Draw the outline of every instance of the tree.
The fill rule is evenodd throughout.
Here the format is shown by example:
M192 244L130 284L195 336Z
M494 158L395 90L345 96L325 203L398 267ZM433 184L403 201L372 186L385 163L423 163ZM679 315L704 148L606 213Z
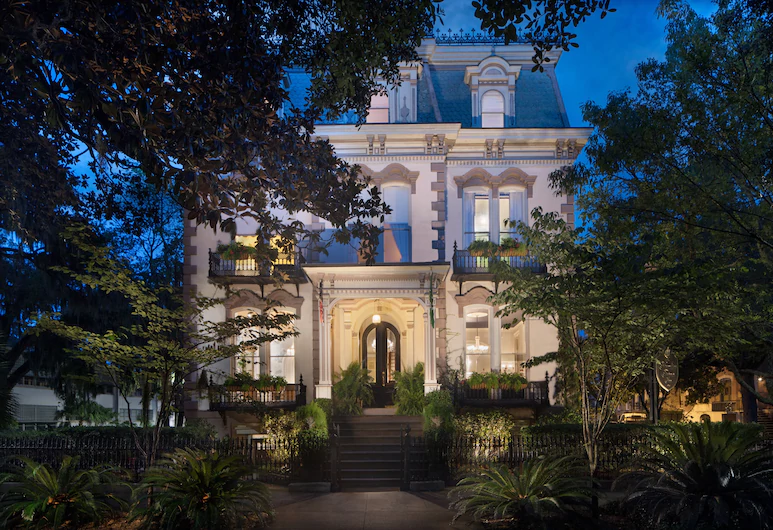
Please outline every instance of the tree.
M533 258L549 266L545 274L509 268L505 261L495 262L494 269L500 282L509 282L508 287L493 297L491 302L500 306L498 314L504 316L522 312L523 316L538 318L556 327L559 340L559 350L533 359L532 364L556 360L564 371L574 374L578 385L584 447L591 477L595 474L598 461L599 441L603 431L618 407L631 398L637 381L652 367L657 355L667 347L669 335L668 322L674 307L671 297L673 288L682 279L651 266L652 242L629 242L624 234L568 229L564 220L555 213L545 213L535 208L531 227L519 222L518 228Z
M40 333L49 332L73 342L71 355L96 367L96 376L105 377L117 388L129 411L129 422L136 445L150 467L157 460L161 429L173 412L174 398L181 390L188 375L222 359L231 357L267 341L276 340L295 333L289 325L294 317L282 312L265 311L259 315L242 316L215 323L206 321L200 316L203 309L222 303L222 299L198 299L196 304L185 306L178 300L179 294L171 287L151 287L136 279L126 265L112 256L107 248L95 246L87 228L79 225L70 229L65 235L79 251L83 264L83 272L59 269L71 276L77 287L81 285L123 298L131 306L133 319L130 324L105 331L93 331L85 327L63 321L54 313L43 314L38 320L36 329ZM134 419L129 399L139 383L141 387L147 387L158 401L158 416L153 428L140 430ZM250 340L238 341L232 339L245 334Z
M667 32L668 48L664 62L651 59L638 66L638 91L611 94L603 108L589 102L583 107L584 116L597 130L584 149L588 160L554 176L557 187L580 195L579 204L589 222L610 230L629 230L634 240L648 233L671 243L660 248L659 262L665 269L681 271L695 280L692 291L681 298L677 324L683 331L681 348L686 352L712 352L719 364L731 370L743 388L746 415L755 418L756 399L773 404L773 398L755 388L755 377L773 382L773 219L773 133L773 11L766 1L723 0L711 17L698 16L685 2L662 2L660 12L668 18Z
M481 20L481 28L497 36L505 37L506 42L519 40L531 43L534 48L533 61L535 65L531 71L544 70L543 64L551 61L545 53L558 48L568 51L572 47L580 46L573 40L578 36L566 30L576 27L598 10L602 19L609 13L617 11L609 6L611 0L523 0L519 1L505 0L475 0L471 3L475 9L475 16Z

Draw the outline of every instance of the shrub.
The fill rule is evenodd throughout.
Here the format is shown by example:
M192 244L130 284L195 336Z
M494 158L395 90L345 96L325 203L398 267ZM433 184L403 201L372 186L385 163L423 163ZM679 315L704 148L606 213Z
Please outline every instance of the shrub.
M424 430L426 434L435 431L449 431L453 430L453 413L454 411L451 393L447 390L438 390L428 393L425 398L426 402L423 413L424 419Z
M514 474L505 466L493 466L476 475L464 478L448 493L452 501L450 508L456 510L454 521L462 515L469 514L475 519L505 525L515 525L519 528L536 526L545 527L545 522L565 515L569 509L587 504L592 494L587 487L587 480L578 479L586 466L572 456L555 459L533 459L525 463L520 473Z
M119 483L115 475L105 469L77 470L79 457L65 456L58 470L52 469L48 464L40 464L23 457L18 458L22 465L13 472L2 477L2 482L18 482L19 485L8 491L0 498L0 519L4 527L21 522L25 528L60 528L71 527L78 528L90 523L99 524L113 509L110 502L115 506L124 507L123 501L104 490L106 485Z
M417 363L414 368L395 373L395 390L393 400L397 408L396 413L399 415L419 415L423 412L425 403L424 380L424 367L423 363Z
M760 443L759 429L754 436L747 426L726 422L717 424L706 421L700 424L672 425L667 429L652 432L654 444L644 448L644 457L640 464L644 470L623 475L616 483L633 483L626 499L626 505L643 509L652 523L676 523L681 529L724 528L773 528L773 454L755 447Z
M358 415L362 414L362 406L371 404L373 400L373 392L371 386L371 380L368 370L362 367L355 361L340 373L336 375L337 382L333 386L333 406L335 414L346 415Z
M475 441L489 440L495 438L505 441L509 441L512 437L513 432L516 428L516 424L512 416L505 411L500 409L493 409L480 412L470 412L454 417L454 428L456 432Z
M318 433L327 437L328 431L327 415L321 406L316 401L299 408L296 412L296 417L304 429Z
M265 431L271 440L283 440L293 438L301 431L302 425L297 415L292 412L282 410L265 414L263 418L263 424Z
M252 526L256 523L265 524L273 514L269 489L264 484L248 479L251 472L236 456L226 457L216 452L209 453L191 449L178 449L173 453L164 455L156 467L150 469L135 491L136 502L130 520L140 520L143 528L187 528L193 530L219 528L240 528Z
M329 431L332 419L333 413L333 404L331 399L325 398L319 398L314 400L314 401L322 410L325 414L327 419L328 425L328 431Z

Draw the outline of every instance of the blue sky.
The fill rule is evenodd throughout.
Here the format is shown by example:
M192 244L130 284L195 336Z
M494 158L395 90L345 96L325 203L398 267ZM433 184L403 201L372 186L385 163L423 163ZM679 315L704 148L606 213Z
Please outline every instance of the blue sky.
M611 0L610 6L618 10L601 20L598 14L587 20L576 29L578 47L563 54L556 69L558 78L571 126L588 125L583 122L580 105L590 99L602 105L610 92L636 87L635 67L650 56L662 60L666 49L665 32L665 20L657 17L656 12L658 0ZM446 29L480 29L480 24L474 16L471 0L444 0L441 5L445 13L442 27ZM708 14L713 10L710 0L690 1L691 6L701 14Z

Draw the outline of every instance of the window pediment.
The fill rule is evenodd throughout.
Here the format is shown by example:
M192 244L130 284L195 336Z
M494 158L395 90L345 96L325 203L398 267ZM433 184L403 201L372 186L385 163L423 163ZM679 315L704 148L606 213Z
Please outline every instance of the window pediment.
M375 173L371 171L367 173L363 170L363 174L368 174L372 183L379 187L387 183L403 183L409 185L411 189L411 194L416 194L416 182L419 176L419 171L411 171L400 163L394 163L387 166L382 170Z
M497 175L493 175L484 169L480 168L475 168L463 175L454 177L458 192L458 198L462 198L465 188L482 186L490 188L505 186L516 186L526 188L528 198L532 198L533 194L533 185L536 180L536 176L526 174L523 170L516 168L510 168Z

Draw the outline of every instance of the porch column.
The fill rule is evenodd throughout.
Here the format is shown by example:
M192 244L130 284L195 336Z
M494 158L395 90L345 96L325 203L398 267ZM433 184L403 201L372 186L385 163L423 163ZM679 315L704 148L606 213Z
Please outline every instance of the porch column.
M490 331L490 368L492 372L499 372L501 368L501 317L493 316ZM492 313L496 313L496 308L492 308Z
M435 329L431 327L429 319L428 310L425 310L423 315L425 331L425 358L424 362L425 370L425 381L424 385L426 394L440 388L437 382L436 367L435 336Z
M319 383L316 387L315 398L332 398L331 350L330 323L330 312L328 304L323 298L320 304L319 345Z
M499 224L500 223L499 216L500 218L499 209L499 189L497 185L493 185L491 192L491 198L489 203L490 217L489 223L490 225L490 241L499 244L501 228Z

